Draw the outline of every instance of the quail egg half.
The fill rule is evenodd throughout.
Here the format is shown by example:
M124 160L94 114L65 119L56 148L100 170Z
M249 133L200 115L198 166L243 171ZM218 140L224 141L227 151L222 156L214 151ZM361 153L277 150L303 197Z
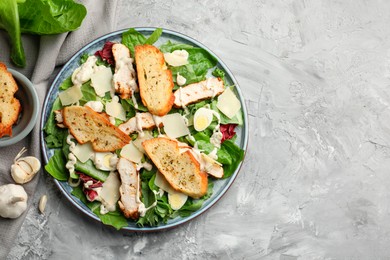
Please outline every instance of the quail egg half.
M213 119L213 115L214 111L210 109L202 107L197 110L194 115L193 124L196 131L202 131L206 129L211 123Z

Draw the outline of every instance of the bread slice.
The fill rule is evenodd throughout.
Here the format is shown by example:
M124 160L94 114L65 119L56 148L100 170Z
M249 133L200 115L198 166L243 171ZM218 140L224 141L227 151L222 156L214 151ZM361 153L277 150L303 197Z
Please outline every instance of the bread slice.
M174 189L183 193L193 198L199 198L205 195L207 191L208 181L207 174L201 171L199 162L193 156L190 151L187 151L180 153L178 142L164 137L159 137L144 141L142 144L147 154L161 173L163 174L166 179Z
M18 86L12 74L8 70L5 64L0 63L0 138L4 136L12 136L12 127L17 121L19 117L21 110L21 105L18 99L17 100L14 96L18 89Z
M140 94L142 102L148 109L151 114L162 116L167 114L171 110L174 100L174 96L172 91L174 85L171 71L167 69L162 52L157 48L151 45L139 45L135 47L135 57Z
M111 124L107 118L86 106L71 106L63 108L63 124L68 127L70 132L81 145L87 142L91 142L94 151L101 152L111 152L121 148L130 142L131 138L116 127L117 126Z
M208 78L206 80L188 85L184 87L177 89L174 93L175 98L174 103L174 107L181 107L186 106L190 104L199 102L199 101L212 98L221 94L224 90L224 84L222 79L218 78Z

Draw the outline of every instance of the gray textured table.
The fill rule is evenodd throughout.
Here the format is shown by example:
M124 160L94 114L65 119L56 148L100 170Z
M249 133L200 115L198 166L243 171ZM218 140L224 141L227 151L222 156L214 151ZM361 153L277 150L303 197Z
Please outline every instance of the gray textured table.
M196 39L210 48L227 64L237 79L244 94L249 114L250 142L244 165L233 186L219 202L203 215L184 225L166 232L146 234L136 233L121 233L96 225L67 203L49 177L42 175L35 199L35 205L42 194L48 194L49 200L45 215L38 214L36 206L31 208L13 249L9 255L10 259L278 259L386 259L390 254L390 217L390 39L390 2L386 1L189 1L138 1L121 1L118 29L139 26L155 26L179 31Z

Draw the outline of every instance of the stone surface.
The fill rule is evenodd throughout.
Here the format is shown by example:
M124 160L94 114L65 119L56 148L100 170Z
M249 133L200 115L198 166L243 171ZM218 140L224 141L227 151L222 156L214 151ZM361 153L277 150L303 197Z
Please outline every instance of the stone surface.
M116 232L90 221L67 203L49 177L43 175L35 200L37 204L42 193L49 197L45 215L40 215L36 207L31 209L8 259L263 259L386 259L390 254L389 242L390 164L390 1L261 1L257 0L239 1L122 1L118 9L118 28L154 26L182 32L202 42L217 54L229 67L238 81L246 99L249 116L250 141L244 165L234 184L222 199L206 213L185 225L165 232L145 234Z

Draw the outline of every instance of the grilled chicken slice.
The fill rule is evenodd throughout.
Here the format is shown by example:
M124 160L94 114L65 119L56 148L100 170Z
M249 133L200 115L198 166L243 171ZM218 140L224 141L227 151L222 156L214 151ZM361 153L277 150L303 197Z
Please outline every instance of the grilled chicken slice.
M123 132L129 135L130 134L137 131L141 131L144 129L150 129L155 128L156 124L154 120L153 115L148 112L144 112L146 113L137 113L136 116L135 116L131 118L126 122L118 126L119 129Z
M139 198L140 194L140 189L138 172L137 172L135 164L128 160L122 157L118 162L117 167L121 181L121 185L119 189L120 193L120 199L118 202L120 208L124 214L125 218L139 219L139 213L138 209L141 202Z
M115 88L115 92L119 94L122 99L126 99L131 97L133 93L139 91L138 86L136 82L136 73L133 66L133 58L131 58L129 49L124 45L119 43L115 43L112 48L112 52L115 60L115 72L113 76L113 80Z
M190 104L198 102L202 100L209 99L219 95L224 91L224 85L223 81L219 78L209 78L209 79L196 83L190 84L184 87L177 89L174 93L175 98L174 103L174 107L184 107Z

